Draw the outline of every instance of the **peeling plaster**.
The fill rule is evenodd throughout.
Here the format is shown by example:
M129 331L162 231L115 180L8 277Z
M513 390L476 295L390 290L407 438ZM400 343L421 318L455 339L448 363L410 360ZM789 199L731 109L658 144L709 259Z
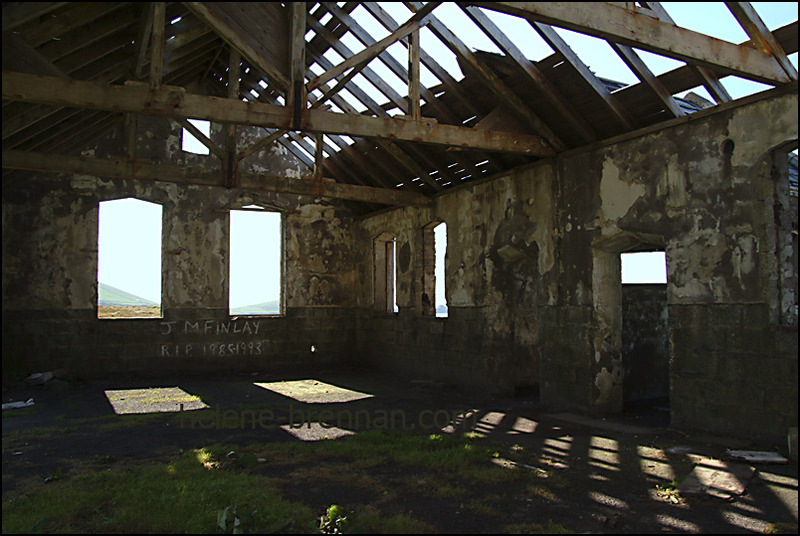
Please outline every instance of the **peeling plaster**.
M646 189L644 185L628 182L620 178L620 169L608 155L604 161L600 186L602 203L601 212L605 219L612 221L618 220L625 216L636 200L645 195Z
M604 366L597 375L594 384L599 391L599 395L593 401L596 406L601 407L608 406L615 402L615 391L621 390L622 369L620 360L613 360L611 372Z

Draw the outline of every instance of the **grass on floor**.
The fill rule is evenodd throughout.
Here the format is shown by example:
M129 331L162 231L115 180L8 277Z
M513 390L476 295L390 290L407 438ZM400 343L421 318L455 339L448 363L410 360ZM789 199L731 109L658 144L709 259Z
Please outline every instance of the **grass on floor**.
M306 503L287 499L286 486L323 486L331 505L340 501L337 491L355 478L373 499L356 504L342 527L343 532L378 533L411 533L447 531L447 527L434 527L412 514L396 511L392 503L399 494L416 492L419 479L394 480L391 487L369 473L372 468L391 466L403 474L417 474L437 484L426 488L436 497L446 499L463 495L465 489L480 483L501 484L523 480L530 484L538 480L533 473L503 469L489 462L499 454L465 436L443 435L420 436L407 433L370 431L338 441L257 444L243 447L218 445L180 453L165 462L134 466L120 462L66 470L53 475L3 503L3 532L75 532L98 533L121 532L160 533L183 532L199 533L246 532L320 532L320 518L326 512L312 510ZM268 466L289 468L286 474L268 470ZM475 513L486 504L466 503Z

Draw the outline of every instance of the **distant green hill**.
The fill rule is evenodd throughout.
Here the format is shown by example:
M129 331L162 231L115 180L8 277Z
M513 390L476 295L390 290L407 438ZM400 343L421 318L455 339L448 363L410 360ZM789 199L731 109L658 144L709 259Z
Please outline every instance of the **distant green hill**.
M273 301L234 308L230 310L230 315L268 314L280 314L280 300L273 300Z
M103 283L98 282L98 305L134 306L158 306L159 304Z

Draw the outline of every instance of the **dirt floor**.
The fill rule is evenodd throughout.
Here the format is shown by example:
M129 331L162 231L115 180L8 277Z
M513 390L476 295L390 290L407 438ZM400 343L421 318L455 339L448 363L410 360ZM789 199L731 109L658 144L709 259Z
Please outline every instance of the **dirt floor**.
M730 461L727 449L775 451L786 447L738 439L726 439L670 430L668 412L651 406L614 418L595 418L541 407L534 397L493 398L474 395L435 383L400 380L367 373L336 373L309 377L243 375L227 378L194 377L47 383L42 386L3 390L3 402L33 400L33 407L3 411L3 502L26 493L56 471L78 471L95 464L133 465L166 458L179 450L215 444L296 443L321 439L338 440L370 428L394 427L421 434L471 434L477 444L490 446L496 454L485 462L510 470L530 472L542 483L536 486L459 483L449 496L424 468L410 474L408 468L376 463L330 482L288 461L261 459L257 470L282 480L285 497L321 512L335 502L355 511L369 507L411 516L433 532L460 533L531 532L531 527L580 533L754 533L798 532L798 464L749 464ZM108 426L106 418L156 414L123 426ZM186 415L207 405L205 421L181 421L180 407ZM705 468L715 474L690 490L696 468ZM365 487L367 472L370 486L385 490L382 496ZM261 421L249 420L256 410ZM342 418L365 417L343 423Z

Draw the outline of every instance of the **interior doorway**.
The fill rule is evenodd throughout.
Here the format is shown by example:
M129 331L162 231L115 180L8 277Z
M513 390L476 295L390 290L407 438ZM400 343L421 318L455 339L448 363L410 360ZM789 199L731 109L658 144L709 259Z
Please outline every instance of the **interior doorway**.
M620 253L622 296L622 352L623 374L623 406L625 410L634 410L638 408L668 408L670 384L670 353L667 290L666 254L663 250Z

